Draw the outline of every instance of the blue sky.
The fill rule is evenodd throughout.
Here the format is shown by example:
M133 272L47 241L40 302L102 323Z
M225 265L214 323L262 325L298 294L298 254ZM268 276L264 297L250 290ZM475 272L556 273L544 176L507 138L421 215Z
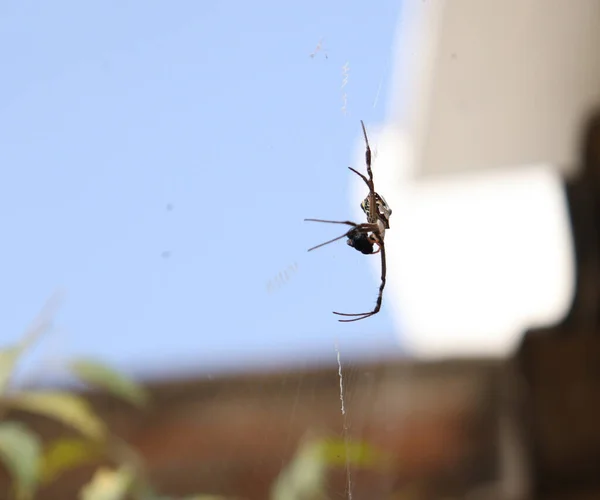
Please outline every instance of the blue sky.
M250 364L302 362L317 358L335 361L335 340L346 355L389 352L397 347L394 325L386 308L375 318L352 324L339 324L330 311L360 312L373 304L379 282L364 257L341 242L308 255L305 249L338 234L339 227L304 223L303 217L350 218L348 167L360 132L359 119L378 124L384 119L399 1L363 2L203 2L193 1L57 2L4 2L0 7L0 52L4 68L0 86L0 221L5 239L0 249L0 342L15 340L57 287L67 292L56 321L61 330L46 341L55 355L95 355L124 369L149 374L178 370L199 371ZM267 284L290 265L295 267L286 283L268 292ZM325 51L309 57L322 38ZM342 90L344 64L349 66L347 86ZM347 114L341 112L343 93L347 94Z

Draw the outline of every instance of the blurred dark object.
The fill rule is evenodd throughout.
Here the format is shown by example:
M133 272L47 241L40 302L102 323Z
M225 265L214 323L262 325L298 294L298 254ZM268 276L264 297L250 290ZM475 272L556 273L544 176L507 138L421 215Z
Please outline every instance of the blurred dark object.
M522 435L529 448L528 455L530 470L530 494L533 499L600 499L600 335L600 183L600 113L596 112L586 124L582 135L581 172L578 178L566 183L576 257L576 289L571 311L562 323L554 327L527 332L515 364L524 383L519 388L522 404Z
M500 372L498 363L487 361L462 361L438 363L397 361L377 364L352 364L344 369L346 418L341 413L340 384L337 366L260 374L239 374L213 380L203 375L191 380L148 383L153 398L152 409L145 413L105 394L90 393L88 399L115 433L129 442L143 455L154 486L164 495L218 494L253 500L268 500L272 484L294 457L298 448L310 436L327 436L365 442L393 458L392 464L383 470L351 470L353 500L462 498L475 487L496 481L498 467L497 390ZM97 464L70 471L42 491L38 499L77 498L77 490L90 478ZM47 440L65 433L65 428L44 418L23 414L13 416L35 429ZM327 480L329 498L346 498L347 470L343 467L332 468ZM4 478L0 490L6 491Z

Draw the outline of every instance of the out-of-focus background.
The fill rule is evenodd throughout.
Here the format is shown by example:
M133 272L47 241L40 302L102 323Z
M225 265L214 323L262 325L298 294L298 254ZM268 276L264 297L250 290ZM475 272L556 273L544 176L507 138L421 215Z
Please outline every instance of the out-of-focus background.
M349 170L362 118L368 124L382 122L386 113L400 5L391 1L377 6L310 3L300 5L142 2L92 5L66 1L34 6L15 3L2 7L2 54L6 69L2 83L1 161L4 166L0 197L2 224L11 241L2 247L2 302L15 304L0 320L5 339L16 338L44 300L59 286L69 295L60 313L61 331L49 341L54 355L91 352L139 374L210 371L268 364L287 365L319 357L334 359L333 340L337 335L349 353L399 350L390 307L368 324L340 325L331 318L332 309L370 306L377 285L365 261L340 244L310 256L305 250L338 228L312 227L302 221L307 217L349 217Z
M595 0L562 1L388 0L376 3L306 2L302 4L167 2L8 4L0 7L0 51L5 68L0 83L0 220L6 239L0 251L0 342L14 346L45 300L59 289L63 302L50 313L52 326L12 370L13 390L71 390L94 408L112 434L140 455L135 464L164 496L206 494L252 499L365 498L597 498L600 493L600 432L596 382L598 290L598 128L593 118L600 101L600 3ZM364 169L364 143L359 121L364 120L372 149L376 188L394 210L386 237L387 281L381 313L362 321L340 324L331 311L361 312L374 306L380 275L380 259L351 251L343 240L307 254L306 249L342 233L338 226L303 222L304 217L361 221L365 185L346 168ZM74 421L63 416L71 401L45 413L29 400L4 413L36 431L47 464L61 463L61 474L47 471L35 498L75 498L101 464L120 462L123 454L88 455L72 445L52 447ZM136 393L129 382L95 368L113 392L83 390L66 367L73 358L97 358L147 389L152 404L142 411L113 398ZM28 475L5 459L6 484ZM134 498L150 498L148 491L129 489ZM0 455L6 449L0 427Z

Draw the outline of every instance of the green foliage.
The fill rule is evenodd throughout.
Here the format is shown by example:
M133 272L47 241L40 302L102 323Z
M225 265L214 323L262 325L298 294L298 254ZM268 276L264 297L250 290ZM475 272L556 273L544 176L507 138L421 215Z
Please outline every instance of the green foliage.
M271 490L271 500L326 499L326 476L328 471L333 468L343 467L362 468L368 469L384 466L391 462L391 458L364 442L345 439L329 439L310 439L299 447L294 458L277 479Z
M37 478L38 470L41 454L41 446L39 438L22 424L17 422L5 421L0 424L0 457L13 478L15 494L19 500L24 500L32 498L37 486Z
M17 344L0 350L0 396L4 396L7 391L11 377L21 357L39 338L49 327L49 321L48 317L50 307L55 305L55 300L51 300L45 309L36 320L37 326L29 330Z
M131 404L141 408L147 406L149 399L149 395L145 389L119 373L105 365L93 360L85 359L72 361L69 365L71 372L78 378L89 385L103 389Z
M132 498L136 500L228 500L221 496L199 495L176 499L155 494L147 478L141 457L126 443L115 437L83 396L68 391L9 390L11 377L21 358L48 327L49 321L43 314L38 326L25 335L21 342L0 351L0 460L12 478L14 497L18 500L33 500L38 486L50 483L68 470L85 465L99 465L91 481L80 490L79 500L122 500ZM305 442L298 450L295 457L274 483L271 493L271 500L326 499L325 488L327 471L332 468L347 467L373 468L389 462L388 458L367 444L343 439L313 439ZM106 391L135 407L144 408L149 404L149 395L144 388L104 364L88 359L77 359L68 363L69 371L82 383ZM40 415L61 423L76 434L57 438L42 446L41 439L22 423L4 420L4 415L11 410L19 410Z
M144 473L141 459L131 447L111 434L110 430L82 396L68 391L41 391L37 390L9 391L11 377L21 358L49 327L48 310L37 319L38 326L34 328L17 344L0 350L0 461L12 477L14 494L16 500L32 500L38 487L53 481L66 471L87 464L111 462L113 466L99 466L89 483L82 488L79 496L80 500L118 500L133 498L137 500L167 500L154 493ZM130 404L140 408L146 407L149 402L149 394L144 388L113 369L97 361L88 359L76 359L68 363L69 370L80 382L108 392ZM1 420L5 413L11 410L18 410L36 414L55 420L79 434L75 437L62 437L52 441L43 446L39 437L22 423ZM168 498L169 500L226 500L222 497L197 495L181 499Z
M134 472L127 467L122 467L118 469L103 468L98 469L89 483L81 490L80 497L81 500L122 500L126 498L134 481Z
M50 392L34 391L20 392L7 399L5 403L8 407L35 413L49 417L71 427L92 440L101 440L105 437L106 431L104 424L84 399L79 396L65 392L54 391Z
M21 345L11 347L0 350L0 395L4 395L6 393L11 376L20 356L24 349Z
M191 495L193 496L179 497L180 498L161 496L153 497L146 500L231 500L223 496L207 495Z
M11 410L18 410L41 415L59 422L80 434L80 437L61 438L42 446L40 438L22 423L10 421L0 421L0 460L13 479L14 496L19 500L32 500L38 486L52 481L65 471L84 464L107 460L118 463L119 469L99 469L93 479L81 492L81 498L87 500L117 500L130 494L134 485L141 491L149 489L138 485L142 476L137 477L141 461L135 452L112 436L102 420L82 396L66 391L9 391L11 377L20 360L27 351L48 328L49 322L47 310L37 321L38 326L30 330L21 341L0 351L0 416ZM137 406L145 405L148 399L146 391L135 383L100 363L87 360L74 360L69 366L74 374L84 383L101 388Z
M99 461L105 456L105 451L104 447L101 443L91 442L83 438L59 438L46 445L39 473L39 479L44 484L50 483L64 472L72 468L82 465Z

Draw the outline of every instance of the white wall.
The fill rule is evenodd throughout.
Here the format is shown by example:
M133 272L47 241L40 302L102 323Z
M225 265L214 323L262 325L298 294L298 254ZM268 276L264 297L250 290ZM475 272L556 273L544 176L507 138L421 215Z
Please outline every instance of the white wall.
M479 0L405 0L399 27L397 64L388 123L378 131L376 124L367 124L377 152L374 167L377 188L394 210L387 238L389 285L383 307L393 308L401 336L415 355L426 358L462 355L506 355L517 345L525 329L558 322L569 309L574 286L573 251L560 172L571 173L575 170L580 126L594 104L600 104L600 3L596 0L511 0L490 3ZM364 187L357 183L351 201L358 214L357 201L364 197ZM362 165L363 144L357 147L357 165ZM378 268L377 258L370 261Z

